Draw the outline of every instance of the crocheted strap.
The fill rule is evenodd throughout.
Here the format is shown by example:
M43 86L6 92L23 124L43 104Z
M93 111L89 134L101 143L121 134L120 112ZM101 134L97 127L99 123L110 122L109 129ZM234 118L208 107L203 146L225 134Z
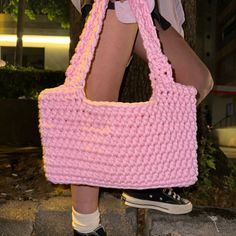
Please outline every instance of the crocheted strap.
M68 69L67 67L65 84L78 87L78 86L82 86L84 88L85 84L85 80L88 72L90 68L91 63L94 53L99 37L99 33L101 32L103 19L105 16L106 9L108 5L108 0L95 0L86 22L84 26L83 30L79 38L79 41L76 47L75 52L71 59Z
M73 56L70 62L70 66L68 68L66 72L66 78L65 82L67 85L79 87L80 85L83 89L85 86L85 80L90 68L92 60L94 56L96 47L99 39L99 35L101 31L105 15L109 0L95 0L92 9L86 22ZM151 79L153 91L156 89L156 78L158 78L158 81L168 83L173 81L172 74L172 70L167 58L162 52L160 42L157 36L156 29L153 23L148 7L146 0L128 0L133 13L135 15L147 54L148 59L148 63L151 73L150 79Z
M154 77L163 82L168 83L173 81L171 65L168 62L168 58L162 53L160 41L157 35L156 28L153 23L151 15L149 11L148 5L146 0L128 0L131 9L135 17L138 24L140 33L143 40L144 47L146 51L148 60L148 64L151 72L153 73Z

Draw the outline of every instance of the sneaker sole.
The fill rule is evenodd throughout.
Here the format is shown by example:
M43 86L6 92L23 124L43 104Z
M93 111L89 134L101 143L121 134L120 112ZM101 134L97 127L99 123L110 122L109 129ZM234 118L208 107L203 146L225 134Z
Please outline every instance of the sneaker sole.
M131 197L128 195L124 193L123 193L121 198L124 202L125 205L137 208L143 208L152 209L167 213L172 214L176 214L176 215L189 213L190 212L192 211L192 205L190 201L188 204L183 205L167 204L168 203L155 202L147 200L142 200L135 198Z

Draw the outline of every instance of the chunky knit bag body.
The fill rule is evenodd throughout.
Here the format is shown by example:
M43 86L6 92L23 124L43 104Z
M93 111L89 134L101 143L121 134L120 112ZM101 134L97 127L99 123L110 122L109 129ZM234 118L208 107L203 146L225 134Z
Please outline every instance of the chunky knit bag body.
M43 150L44 167L47 179L53 183L72 184L80 184L105 187L138 189L155 188L159 187L188 186L194 184L197 180L198 171L197 166L197 145L196 134L197 130L196 115L196 98L197 90L191 86L187 86L174 82L171 66L163 53L145 0L128 0L137 20L147 54L150 71L149 77L153 91L150 100L145 102L128 103L90 100L85 96L85 79L90 68L108 4L108 0L96 0L88 19L66 73L66 79L64 84L57 87L43 90L39 96L39 126Z

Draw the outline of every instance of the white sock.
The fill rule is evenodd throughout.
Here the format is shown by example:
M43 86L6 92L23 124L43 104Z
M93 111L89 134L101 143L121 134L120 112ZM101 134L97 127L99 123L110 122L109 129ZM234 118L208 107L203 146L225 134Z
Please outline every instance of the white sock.
M89 233L93 231L99 226L100 220L100 213L98 209L93 213L89 214L82 214L78 212L72 207L72 227L77 231L81 233Z

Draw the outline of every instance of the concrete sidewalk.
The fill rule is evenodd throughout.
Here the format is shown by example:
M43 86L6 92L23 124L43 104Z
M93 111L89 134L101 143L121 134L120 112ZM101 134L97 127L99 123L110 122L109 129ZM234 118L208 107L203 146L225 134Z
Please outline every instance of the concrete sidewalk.
M24 201L7 201L4 203L0 203L0 236L72 236L73 234L71 227L71 197L55 197L40 202ZM236 210L228 209L202 208L197 206L190 214L184 215L171 215L151 210L145 210L144 231L142 235L149 236L221 236L232 236L236 235ZM137 209L126 207L121 200L107 193L103 193L100 202L100 209L102 217L102 223L105 227L109 236L134 236L138 235L138 224Z
M145 227L145 236L236 236L236 211L231 209L208 208L204 207L195 207L191 213L184 215L169 215L151 210L147 210L146 214Z
M30 201L8 201L5 203L0 205L0 236L72 236L73 232L71 226L71 197L55 197L48 200L44 200L38 203ZM100 201L100 209L102 217L102 223L105 227L109 235L118 236L137 236L137 210L132 208L125 207L121 200L109 194L103 194L103 195Z

